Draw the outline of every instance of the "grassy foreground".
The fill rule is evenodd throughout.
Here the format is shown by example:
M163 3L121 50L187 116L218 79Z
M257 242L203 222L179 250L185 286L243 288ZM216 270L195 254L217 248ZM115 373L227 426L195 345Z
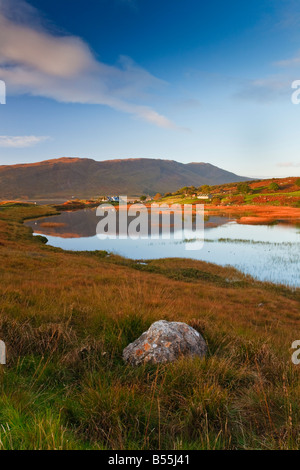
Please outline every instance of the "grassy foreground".
M0 338L7 344L9 364L0 367L0 449L296 449L300 448L300 367L291 363L291 343L299 338L300 292L266 283L256 282L233 269L191 260L173 259L152 261L145 265L101 252L68 252L45 245L40 237L32 237L30 229L21 224L24 219L56 212L52 207L9 204L0 206ZM173 364L133 368L123 364L122 349L158 319L184 321L199 331L208 342L209 354L205 360L183 359Z

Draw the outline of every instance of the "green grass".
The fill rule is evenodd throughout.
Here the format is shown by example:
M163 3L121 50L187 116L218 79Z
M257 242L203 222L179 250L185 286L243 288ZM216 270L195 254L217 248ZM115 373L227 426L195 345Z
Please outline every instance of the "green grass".
M284 192L280 190L271 192L270 191L262 192L268 189L268 186L261 186L261 187L254 189L252 194L240 194L236 191L234 191L230 194L225 194L221 192L218 192L218 187L212 187L212 198L220 198L223 203L230 200L232 197L239 196L244 196L244 204L247 205L256 204L254 199L261 196L266 197L278 197L279 199L293 197L300 197L300 191ZM158 201L159 203L174 204L205 204L209 206L210 200L203 200L196 198L192 198L189 196L185 196L182 194L178 195L174 194L171 196L163 197ZM264 204L271 205L278 205L277 201L270 201ZM285 205L289 205L288 198L284 203ZM294 202L292 205L296 207Z
M300 191L288 192L275 191L275 192L262 193L261 191L255 191L253 192L255 193L251 194L244 195L246 204L247 203L252 203L253 199L254 199L260 196L266 197L271 196L269 197L278 196L279 198L282 197L300 197Z

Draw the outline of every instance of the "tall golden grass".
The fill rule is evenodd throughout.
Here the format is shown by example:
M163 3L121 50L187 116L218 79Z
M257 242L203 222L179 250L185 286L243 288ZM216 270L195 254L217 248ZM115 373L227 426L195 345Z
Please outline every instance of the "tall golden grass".
M7 345L8 364L0 368L0 449L298 449L300 444L300 399L299 368L291 363L291 343L298 338L300 294L285 287L257 282L233 269L191 260L174 259L150 261L146 266L112 255L108 257L102 252L68 252L45 245L40 237L33 237L29 229L22 224L22 220L56 212L52 208L27 205L7 204L0 208L0 337ZM182 359L172 364L133 368L122 363L122 349L158 319L185 321L199 331L207 340L209 352L206 359Z

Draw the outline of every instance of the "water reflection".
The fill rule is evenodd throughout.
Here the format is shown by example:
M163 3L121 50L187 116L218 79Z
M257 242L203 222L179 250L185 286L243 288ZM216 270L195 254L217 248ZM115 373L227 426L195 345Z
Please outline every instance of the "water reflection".
M196 259L223 265L230 265L258 279L300 287L300 240L299 227L286 224L281 224L269 226L263 225L241 225L226 217L216 216L207 217L205 221L204 240L204 247L200 243L197 250L197 234L192 231L185 235L186 239L182 241L171 240L131 239L99 240L95 234L99 219L96 215L96 209L87 209L75 212L65 212L60 215L26 222L37 233L45 235L48 239L50 245L71 250L105 250L135 259L155 259L167 257L179 257Z

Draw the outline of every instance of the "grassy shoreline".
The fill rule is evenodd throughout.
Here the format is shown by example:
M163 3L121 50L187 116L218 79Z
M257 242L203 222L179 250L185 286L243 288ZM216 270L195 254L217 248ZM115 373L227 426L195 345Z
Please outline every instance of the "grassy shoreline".
M300 291L256 281L231 268L224 268L204 262L180 259L154 260L146 265L103 252L69 252L46 245L23 224L23 220L57 213L53 207L11 204L0 207L0 338L6 342L8 353L8 365L0 367L0 449L298 449L300 445L300 403L299 368L291 363L291 343L298 338L299 324ZM146 366L134 369L124 365L121 356L123 348L158 319L184 321L200 331L208 343L209 353L205 360L181 360L176 363L157 367Z

